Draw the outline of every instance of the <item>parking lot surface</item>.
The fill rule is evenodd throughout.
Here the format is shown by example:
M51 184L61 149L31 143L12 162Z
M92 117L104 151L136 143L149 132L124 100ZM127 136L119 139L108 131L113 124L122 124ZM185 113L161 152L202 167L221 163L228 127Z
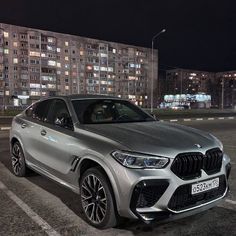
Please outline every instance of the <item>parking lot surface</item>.
M165 236L174 235L236 235L236 134L236 120L197 120L183 122L182 124L210 132L216 136L223 142L225 152L231 157L232 165L232 169L230 179L230 193L218 206L199 214L167 223L161 223L157 222L150 225L143 224L142 222L132 222L126 219L119 227L106 230L98 230L90 226L83 220L83 216L81 212L77 195L69 190L33 172L26 178L18 178L13 175L10 168L9 139L9 131L0 131L0 236L21 235L101 235L105 236L132 235L167 235Z

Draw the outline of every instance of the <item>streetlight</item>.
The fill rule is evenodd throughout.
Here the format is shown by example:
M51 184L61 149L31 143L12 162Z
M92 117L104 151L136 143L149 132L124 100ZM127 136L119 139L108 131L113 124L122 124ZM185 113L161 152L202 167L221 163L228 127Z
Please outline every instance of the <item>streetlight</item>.
M154 40L161 34L167 31L165 30L167 29L162 29L161 31L152 37L152 73L151 88L151 114L153 111L153 93L154 87L153 89L154 85ZM157 59L157 81L158 79L158 57Z

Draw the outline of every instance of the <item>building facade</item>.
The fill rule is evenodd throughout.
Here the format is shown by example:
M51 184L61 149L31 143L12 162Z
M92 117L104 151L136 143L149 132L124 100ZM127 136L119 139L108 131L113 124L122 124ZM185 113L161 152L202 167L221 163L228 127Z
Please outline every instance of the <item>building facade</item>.
M209 94L211 97L211 105L214 107L222 107L222 103L224 108L233 108L236 104L236 71L230 71L214 73L214 72L199 71L195 70L190 70L178 68L179 69L167 70L166 73L166 77L164 81L160 81L161 85L161 94L163 99L165 94L174 94L172 95L181 94Z
M236 71L228 71L224 72L220 72L216 73L216 80L217 85L215 89L216 89L216 93L221 95L218 98L218 104L220 104L222 108L222 103L223 105L223 107L229 108L234 107L232 108L236 109Z
M154 85L151 89L152 72L151 74L151 49L140 47L70 35L35 29L11 25L0 23L0 105L27 105L45 96L77 94L100 94L118 96L122 98L129 99L143 107L150 107L150 98L151 90L154 89L154 105L157 101L155 96L157 72L157 52L154 53Z

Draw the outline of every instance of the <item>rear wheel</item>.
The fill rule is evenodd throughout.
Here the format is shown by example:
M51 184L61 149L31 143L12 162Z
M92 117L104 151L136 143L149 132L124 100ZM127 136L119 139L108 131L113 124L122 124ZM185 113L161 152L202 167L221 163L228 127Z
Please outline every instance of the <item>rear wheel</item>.
M13 144L12 149L12 153L11 158L12 168L13 172L16 176L23 177L26 175L27 168L26 166L24 154L21 146L19 142L17 141Z
M82 176L80 183L80 188L81 192L80 197L83 213L84 213L87 221L92 225L98 228L107 228L114 227L117 223L117 215L115 211L114 201L112 194L112 190L106 176L100 168L93 167L87 170Z

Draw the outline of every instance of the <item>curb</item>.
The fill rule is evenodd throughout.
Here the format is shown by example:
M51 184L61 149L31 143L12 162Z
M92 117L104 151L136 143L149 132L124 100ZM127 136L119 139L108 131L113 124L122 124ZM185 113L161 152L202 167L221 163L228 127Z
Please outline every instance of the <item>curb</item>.
M9 119L14 118L14 116L0 116L0 119L5 119L3 118Z
M177 119L163 120L159 120L163 122L163 121L176 122L182 121L186 122L191 121L201 121L206 120L210 121L215 120L231 120L236 119L236 117L218 117L212 118L214 117L211 117L207 118L191 118Z
M6 131L11 129L11 127L0 127L0 131Z

